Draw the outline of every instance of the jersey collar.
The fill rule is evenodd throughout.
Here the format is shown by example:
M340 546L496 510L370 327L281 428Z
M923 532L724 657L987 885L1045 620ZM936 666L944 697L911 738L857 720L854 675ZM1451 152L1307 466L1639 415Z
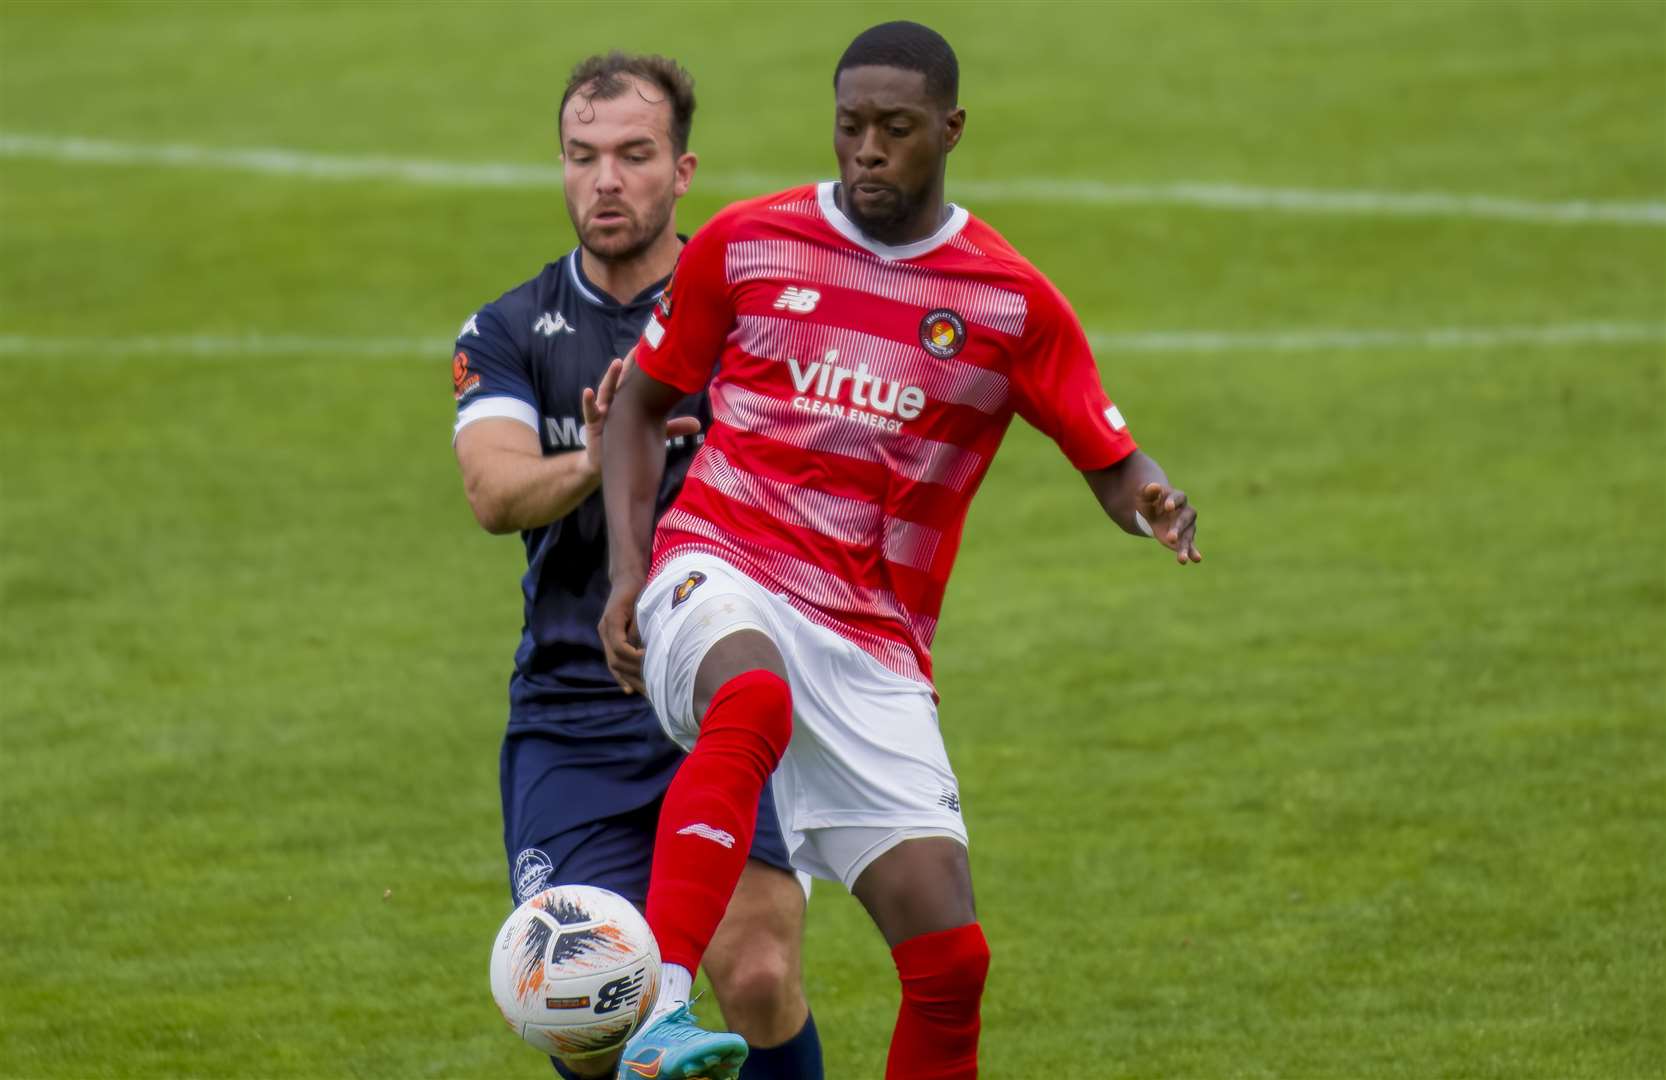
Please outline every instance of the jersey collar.
M869 237L843 213L836 203L834 196L836 181L822 181L817 186L817 199L820 210L827 222L849 241L887 261L910 259L925 255L944 245L964 228L970 216L968 211L952 203L947 205L951 212L947 220L935 233L921 240L902 245L887 245Z
M594 306L612 310L638 306L657 300L663 293L670 280L670 275L650 285L627 304L621 305L610 298L607 294L590 283L581 269L581 247L575 247L565 260L570 281L581 297ZM686 244L688 237L678 234L680 239Z

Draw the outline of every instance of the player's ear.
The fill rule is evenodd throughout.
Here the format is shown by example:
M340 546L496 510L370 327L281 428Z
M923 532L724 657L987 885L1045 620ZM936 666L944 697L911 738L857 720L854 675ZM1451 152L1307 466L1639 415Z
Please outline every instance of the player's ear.
M966 116L964 108L956 108L947 114L945 120L945 152L953 151L963 135Z
M679 198L685 195L689 190L698 161L696 154L686 152L678 157L675 168L674 183L674 195Z

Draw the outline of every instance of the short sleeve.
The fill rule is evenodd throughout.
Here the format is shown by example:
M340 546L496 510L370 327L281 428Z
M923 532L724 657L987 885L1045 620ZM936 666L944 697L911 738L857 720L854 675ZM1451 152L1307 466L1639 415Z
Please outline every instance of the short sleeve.
M516 419L538 432L539 416L526 353L515 341L507 325L494 305L488 305L469 318L460 330L455 345L452 368L457 414L453 437L469 424L488 418Z
M1066 299L1044 279L1031 294L1026 332L1012 366L1012 385L1017 414L1053 440L1077 469L1087 471L1102 469L1119 462L1138 448L1121 414L1103 389L1096 363L1082 327Z
M672 278L650 317L634 352L634 361L647 375L691 395L705 388L734 323L735 314L724 271L729 218L720 214L694 234L683 250Z

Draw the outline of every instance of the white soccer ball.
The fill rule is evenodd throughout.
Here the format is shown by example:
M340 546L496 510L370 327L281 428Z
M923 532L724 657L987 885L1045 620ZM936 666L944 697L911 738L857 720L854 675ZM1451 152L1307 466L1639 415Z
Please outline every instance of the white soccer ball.
M630 902L609 890L583 885L564 885L547 888L519 906L507 919L494 942L490 964L491 989L497 1006L512 1030L533 1047L559 1058L579 1060L616 1052L646 1019L659 989L661 963L658 946L645 920Z

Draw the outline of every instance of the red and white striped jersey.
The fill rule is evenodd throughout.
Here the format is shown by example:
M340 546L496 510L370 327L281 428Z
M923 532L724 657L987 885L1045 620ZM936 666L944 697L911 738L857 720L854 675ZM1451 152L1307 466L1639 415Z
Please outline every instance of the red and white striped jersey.
M831 181L736 204L717 215L692 238L633 355L645 374L692 394L710 382L712 425L678 498L656 528L653 569L690 550L715 554L785 598L807 617L851 640L895 672L930 683L930 647L967 509L1015 412L1051 437L1079 470L1104 469L1136 449L1120 414L1106 395L1081 326L1060 292L994 230L958 207L934 236L894 248L869 239L837 208Z

